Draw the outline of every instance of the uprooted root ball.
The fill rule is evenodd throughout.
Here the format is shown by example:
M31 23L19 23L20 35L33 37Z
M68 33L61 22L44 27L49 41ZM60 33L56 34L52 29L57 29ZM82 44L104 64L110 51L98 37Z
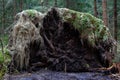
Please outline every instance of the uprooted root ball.
M10 41L11 39L10 46L10 50L13 55L13 57L10 65L19 70L23 70L25 66L26 70L29 67L31 71L32 70L37 70L42 68L46 68L51 70L73 72L86 71L91 68L95 68L108 67L112 64L112 60L114 56L114 55L112 51L113 44L113 40L107 27L104 26L102 21L89 14L85 13L78 12L64 8L52 8L45 14L40 13L36 11L34 12L29 11L29 10L19 13L19 15L21 15L18 19L15 25L11 34Z

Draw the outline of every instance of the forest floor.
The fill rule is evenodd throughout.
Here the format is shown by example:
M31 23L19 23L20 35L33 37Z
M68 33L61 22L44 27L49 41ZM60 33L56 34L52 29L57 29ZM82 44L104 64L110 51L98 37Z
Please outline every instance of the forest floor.
M21 74L11 75L6 74L4 77L4 80L120 80L120 75L118 74L105 75L102 73L98 73L88 72L74 73L68 73L60 72L56 72L45 70L41 70L41 71L34 73L25 73Z

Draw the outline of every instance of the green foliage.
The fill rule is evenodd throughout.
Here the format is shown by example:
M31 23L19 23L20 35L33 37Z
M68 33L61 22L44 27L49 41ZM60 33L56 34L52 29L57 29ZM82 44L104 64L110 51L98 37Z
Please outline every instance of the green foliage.
M118 41L117 46L117 54L115 56L115 60L114 58L113 62L120 62L120 43Z

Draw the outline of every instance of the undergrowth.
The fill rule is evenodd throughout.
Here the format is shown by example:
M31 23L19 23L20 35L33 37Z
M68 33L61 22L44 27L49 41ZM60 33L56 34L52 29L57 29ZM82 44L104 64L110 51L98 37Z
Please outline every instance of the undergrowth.
M0 52L0 80L1 80L4 75L8 70L7 71L7 66L9 63L11 59L11 58L7 50L7 49L4 48L4 53L2 53L1 49Z
M2 79L4 75L8 70L7 71L7 66L9 63L11 59L11 58L6 47L6 46L8 42L8 35L4 35L0 36L0 37L2 40L1 44L2 42L2 46L0 43L0 80L2 80ZM3 47L3 48L2 49L2 47Z

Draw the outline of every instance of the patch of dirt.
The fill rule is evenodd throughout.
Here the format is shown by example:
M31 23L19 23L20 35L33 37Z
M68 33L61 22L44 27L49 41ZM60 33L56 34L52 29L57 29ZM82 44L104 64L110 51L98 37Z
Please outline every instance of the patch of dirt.
M51 71L41 70L41 71L34 73L27 73L12 75L5 74L7 75L5 75L3 80L119 80L120 79L120 75L117 74L113 75L105 75L101 73L92 73L88 72L80 73L70 73L56 72Z

